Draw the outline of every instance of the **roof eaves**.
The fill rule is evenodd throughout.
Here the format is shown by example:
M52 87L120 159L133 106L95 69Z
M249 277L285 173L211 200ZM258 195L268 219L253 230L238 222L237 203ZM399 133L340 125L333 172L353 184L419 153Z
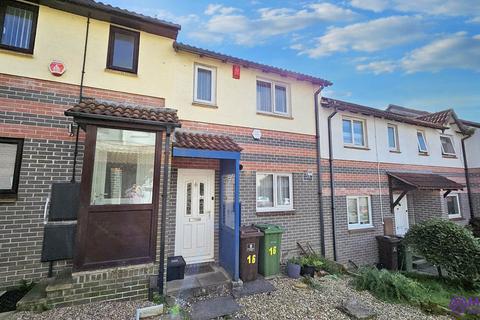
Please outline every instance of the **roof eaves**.
M206 57L215 59L220 60L223 62L228 62L241 65L241 66L253 68L261 70L265 72L269 72L274 73L287 77L291 77L297 80L301 81L305 81L320 85L324 87L331 86L333 83L327 80L293 71L288 70L272 66L251 61L227 55L213 51L200 48L178 42L174 42L173 46L175 50L179 51L183 51L195 54L197 54L202 57Z

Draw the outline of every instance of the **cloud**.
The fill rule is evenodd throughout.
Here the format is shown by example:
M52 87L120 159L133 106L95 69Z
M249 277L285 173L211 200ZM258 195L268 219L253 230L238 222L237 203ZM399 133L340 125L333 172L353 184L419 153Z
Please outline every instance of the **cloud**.
M314 58L326 56L339 52L345 52L351 50L366 52L372 52L415 41L424 37L424 26L420 17L402 16L393 16L350 25L343 27L331 27L323 36L316 38L314 47L300 52Z
M256 17L249 17L242 13L240 9L210 3L204 13L210 17L202 27L202 31L195 31L189 35L199 40L204 39L208 39L209 35L215 37L232 38L235 43L245 45L252 45L265 40L271 37L277 36L300 30L319 22L350 21L359 16L351 10L328 3L318 3L307 5L299 9L287 8L262 8L255 11Z
M397 0L351 0L350 3L352 6L357 8L379 12L389 9L404 12L410 12L421 13L429 15L462 16L470 16L480 12L480 1L476 0L417 0L413 1Z
M386 73L390 73L394 72L397 68L397 64L395 61L389 60L383 60L379 61L374 61L364 64L360 64L356 66L357 71L362 71L371 72L377 75L379 74Z
M460 32L444 38L436 40L420 48L414 50L405 56L401 62L401 67L408 73L423 71L437 72L446 69L465 69L480 72L480 34L472 37L468 36L465 32Z
M476 17L475 17L467 21L467 23L469 23L480 24L480 16Z
M426 72L437 72L449 69L457 69L472 70L480 73L480 35L469 36L466 32L459 32L433 41L406 54L403 58L398 61L388 60L378 60L359 64L355 67L359 71L371 72L375 74L390 73L396 70L401 70L407 73Z

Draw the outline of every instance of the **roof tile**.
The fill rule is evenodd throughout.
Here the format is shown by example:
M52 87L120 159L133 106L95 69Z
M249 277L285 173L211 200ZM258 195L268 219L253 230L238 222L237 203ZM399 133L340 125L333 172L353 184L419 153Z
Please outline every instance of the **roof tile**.
M187 132L183 131L176 131L175 134L175 138L174 145L175 147L195 149L211 150L226 151L233 151L238 152L243 149L231 138L227 136Z
M457 190L462 189L465 187L458 183L443 176L436 174L417 173L397 172L387 172L388 175L400 181L418 189L425 190Z

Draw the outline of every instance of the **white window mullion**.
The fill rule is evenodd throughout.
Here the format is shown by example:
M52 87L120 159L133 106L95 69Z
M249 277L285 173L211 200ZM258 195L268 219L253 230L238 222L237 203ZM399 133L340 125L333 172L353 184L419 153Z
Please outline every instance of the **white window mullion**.
M273 189L273 201L274 207L278 207L278 202L277 191L278 193L277 186L277 176L276 174L272 174L273 178L273 185L272 183Z

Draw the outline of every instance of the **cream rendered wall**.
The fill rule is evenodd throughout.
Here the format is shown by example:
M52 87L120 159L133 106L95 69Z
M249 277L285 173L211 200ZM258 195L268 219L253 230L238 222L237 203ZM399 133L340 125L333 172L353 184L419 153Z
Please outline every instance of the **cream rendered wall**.
M90 25L84 82L86 86L157 97L165 98L167 106L177 109L181 119L298 133L315 134L313 94L317 87L307 82L302 82L253 69L241 68L241 79L235 81L231 75L231 64L183 52L175 52L172 46L174 40L143 32L140 35L138 75L107 70L106 64L110 23L91 19ZM80 83L87 18L67 13L44 6L40 6L38 20L36 40L33 55L20 54L5 50L0 50L0 73L15 75L78 85ZM286 82L290 85L290 102L293 118L289 119L256 114L256 76ZM201 107L192 105L193 97L194 66L195 62L217 67L217 109ZM65 63L67 70L63 76L55 77L48 72L48 65L53 60L58 60Z
M474 128L476 129L473 136L466 140L465 143L466 150L468 163L468 167L471 168L480 168L480 128Z
M373 117L344 112L338 112L332 119L332 133L334 159L376 162L378 153L378 161L387 163L450 167L463 167L463 161L461 147L461 135L455 132L455 128L446 130L444 134L452 135L457 158L445 158L442 156L440 139L441 131L436 129L421 127ZM368 147L366 150L362 149L345 148L343 142L342 120L344 116L366 120ZM328 140L327 119L333 110L322 108L321 115L322 157L328 158ZM387 126L389 123L397 125L399 138L400 153L393 153L388 150L387 130ZM417 129L424 130L427 142L429 154L428 156L422 156L418 154L417 139Z

